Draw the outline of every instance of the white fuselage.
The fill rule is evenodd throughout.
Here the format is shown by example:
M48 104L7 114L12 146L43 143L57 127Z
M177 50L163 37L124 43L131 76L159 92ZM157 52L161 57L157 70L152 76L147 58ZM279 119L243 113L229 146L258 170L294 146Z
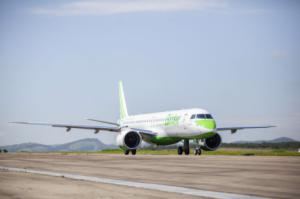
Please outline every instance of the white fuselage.
M135 115L131 115L124 119L119 121L122 126L126 126L129 128L133 128L150 130L156 132L158 136L165 137L192 137L200 135L206 133L215 131L215 124L213 128L207 128L207 126L199 124L199 120L205 120L203 119L196 119L198 118L191 119L192 115L203 114L210 114L206 110L195 108L193 109L186 109L174 111L170 111L154 113ZM209 120L214 123L216 122L212 119ZM202 123L207 123L208 121L202 121Z

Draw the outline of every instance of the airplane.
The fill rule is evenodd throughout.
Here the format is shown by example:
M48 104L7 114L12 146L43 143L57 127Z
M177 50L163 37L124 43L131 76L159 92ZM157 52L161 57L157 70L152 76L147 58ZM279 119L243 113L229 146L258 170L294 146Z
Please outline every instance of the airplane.
M119 81L119 97L120 119L116 122L111 122L94 119L86 119L91 121L106 124L105 126L93 125L75 125L63 124L41 123L17 122L13 122L11 123L37 125L44 125L48 126L66 128L67 133L72 129L81 129L94 130L95 135L101 131L107 131L117 133L116 141L118 146L123 150L125 155L131 154L135 155L142 142L143 141L150 144L159 145L168 145L180 143L177 149L178 155L190 155L190 140L193 140L196 145L194 152L195 155L201 155L202 150L211 151L217 150L220 146L222 142L222 139L218 132L221 131L231 131L232 134L237 132L238 130L276 127L274 126L251 126L229 127L217 127L216 122L210 113L206 110L198 108L186 109L171 111L159 112L146 114L132 115L128 114L122 81Z

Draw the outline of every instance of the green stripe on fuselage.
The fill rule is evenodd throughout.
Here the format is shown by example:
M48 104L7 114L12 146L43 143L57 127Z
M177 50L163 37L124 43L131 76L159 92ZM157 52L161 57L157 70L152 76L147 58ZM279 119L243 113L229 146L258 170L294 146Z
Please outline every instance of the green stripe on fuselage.
M210 133L206 133L191 137L177 137L161 136L155 136L151 138L150 142L154 144L161 145L169 145L174 144L184 139L205 139L211 137L216 134L213 132L208 132Z
M183 139L178 137L161 136L155 136L153 137L152 137L150 141L152 141L150 142L158 145L169 145L174 144L180 141L181 140Z

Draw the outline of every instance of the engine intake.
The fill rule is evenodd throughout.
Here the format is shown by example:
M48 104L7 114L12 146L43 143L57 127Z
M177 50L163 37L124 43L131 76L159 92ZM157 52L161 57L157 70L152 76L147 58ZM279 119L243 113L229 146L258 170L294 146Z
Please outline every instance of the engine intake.
M201 146L202 149L208 151L213 151L218 149L222 142L221 136L220 135L216 133L217 134L215 134L211 137L205 139L204 144L205 145Z
M135 148L139 145L140 141L140 137L138 133L133 131L129 132L125 135L124 140L124 144L129 148Z
M124 131L126 132L121 132L121 133L117 138L117 144L122 148L130 149L134 149L138 148L138 147L141 143L141 137L139 133L135 131Z

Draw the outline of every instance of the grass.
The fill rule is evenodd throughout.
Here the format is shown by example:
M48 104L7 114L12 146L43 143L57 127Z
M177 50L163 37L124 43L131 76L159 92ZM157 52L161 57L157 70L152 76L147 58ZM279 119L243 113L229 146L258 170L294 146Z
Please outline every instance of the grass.
M254 156L300 156L300 153L296 152L298 151L291 151L283 149L219 149L221 150L213 151L206 151L202 154L211 155L235 155Z
M202 149L202 155L223 155L242 156L300 156L300 153L296 151L291 151L283 149L250 149L230 148L221 148L221 149L214 151L203 151ZM150 155L177 155L177 150L175 149L149 150L151 149L141 149L139 150L138 150L137 154ZM71 154L119 154L123 154L123 151L120 149L110 149L106 150L99 151L85 152L61 152L61 154L66 154L64 155ZM193 154L193 150L191 148L191 154Z
M203 151L202 149L202 155L219 155L240 156L300 156L300 152L283 149L251 149L229 148L222 148L216 151ZM108 150L96 151L76 151L72 152L68 151L47 152L50 153L56 153L64 155L82 155L103 154L123 154L123 150L119 149L106 149ZM149 155L177 155L177 150L175 149L161 149L157 150L145 149L139 149L136 154ZM193 154L193 149L191 149L191 154ZM31 152L22 152L25 153L33 153ZM37 152L32 152L35 153L39 153Z

